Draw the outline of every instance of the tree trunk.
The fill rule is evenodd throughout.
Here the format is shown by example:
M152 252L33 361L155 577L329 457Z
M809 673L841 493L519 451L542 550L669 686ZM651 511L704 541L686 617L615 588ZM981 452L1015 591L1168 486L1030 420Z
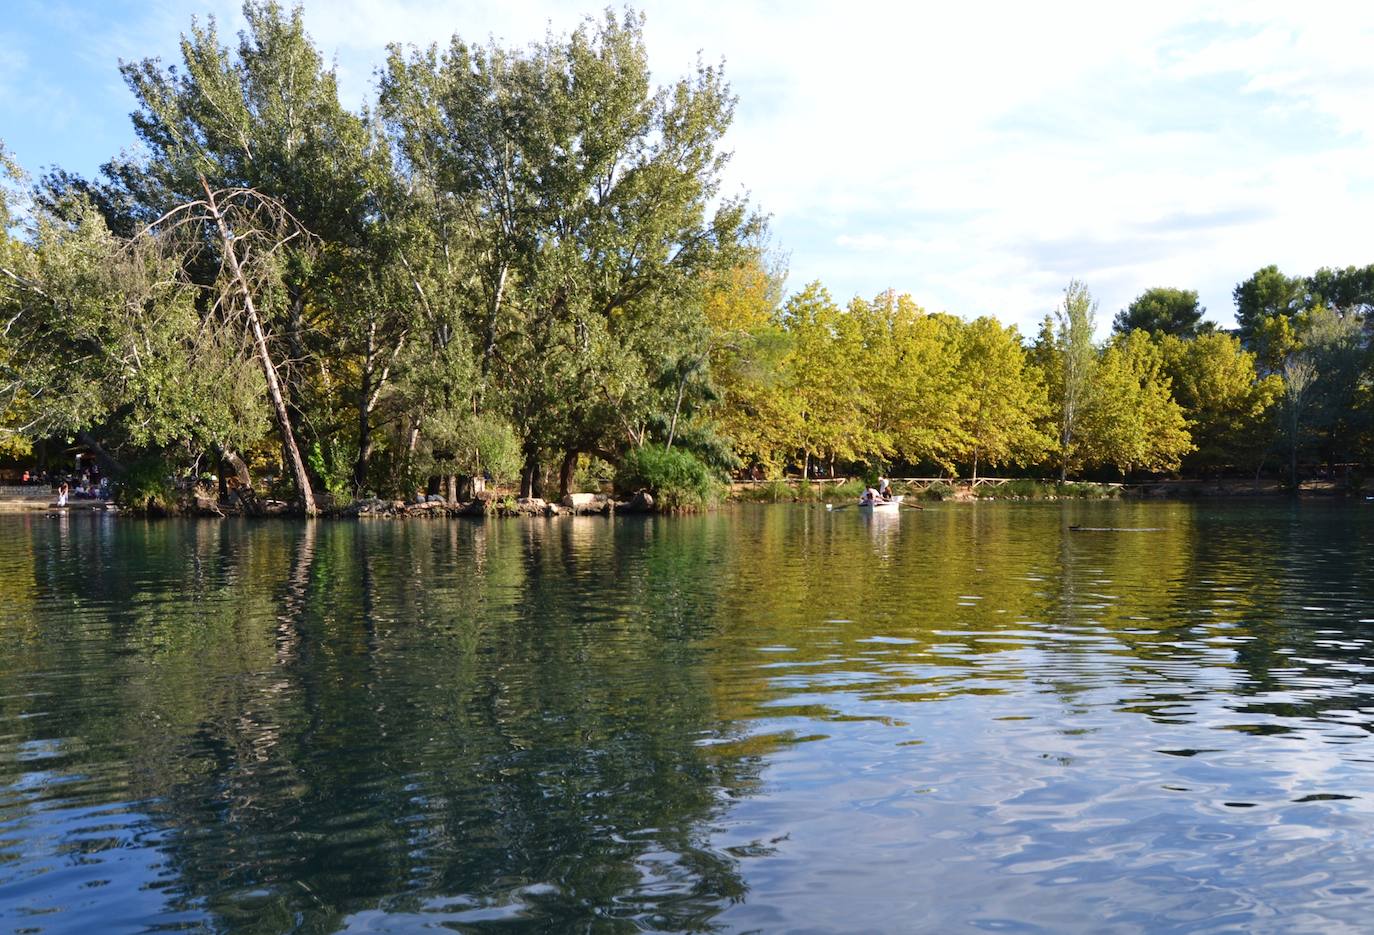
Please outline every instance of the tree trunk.
M576 449L569 449L565 453L560 466L559 479L559 494L560 498L568 496L572 491L572 487L579 454Z
M527 450L524 465L522 469L520 495L522 497L538 497L542 496L543 479L537 451Z
M353 483L355 494L362 491L365 487L368 467L373 448L373 441L369 413L365 411L359 411L359 448L353 471Z
M671 450L685 390L685 385L687 381L687 375L685 372L679 382L677 390L675 408L672 416L665 450Z
M220 496L222 501L228 502L229 498L226 471L226 465L233 471L240 488L251 489L251 477L247 465L239 455L231 449L216 444L213 449L218 462L218 471L220 487Z
M978 471L979 455L977 450L975 449L973 453L972 466L971 472L972 476L972 481L976 482L978 478Z
M445 498L447 503L454 504L458 502L458 480L457 475L451 474L446 476L446 485Z
M126 467L111 455L89 431L81 431L77 433L77 438L90 449L95 456L103 474L113 478L118 478L126 473Z
M1292 492L1296 494L1299 488L1297 452L1298 448L1295 431L1290 448L1290 481Z
M359 398L358 408L359 448L353 471L354 491L361 491L365 488L370 458L375 448L373 431L370 418L388 381L391 368L401 352L407 338L407 332L402 332L391 349L389 360L376 372L375 323L369 330L364 379Z
M372 374L372 335L370 331L365 366L360 389L358 407L358 451L352 473L355 494L363 490L366 480L367 467L373 447L370 417L370 406Z
M238 259L233 235L215 203L214 196L205 178L201 176L200 180L207 196L207 207L217 227L233 281L242 301L259 361L264 373L287 460L302 498L304 512L308 516L316 516L317 510L308 475L297 445L276 368L271 358L251 291Z

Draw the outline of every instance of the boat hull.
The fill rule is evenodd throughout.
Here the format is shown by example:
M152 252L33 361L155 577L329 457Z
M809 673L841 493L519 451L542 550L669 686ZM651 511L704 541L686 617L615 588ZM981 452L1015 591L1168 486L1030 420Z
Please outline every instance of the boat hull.
M902 496L895 496L889 500L874 504L858 504L858 509L861 513L865 513L878 515L895 514L899 512L901 502L905 498Z

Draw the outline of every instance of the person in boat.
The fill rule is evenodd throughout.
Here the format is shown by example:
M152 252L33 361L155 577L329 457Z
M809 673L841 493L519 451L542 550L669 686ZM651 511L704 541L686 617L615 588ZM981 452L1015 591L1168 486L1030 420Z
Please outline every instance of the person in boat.
M871 506L881 502L878 492L874 487L867 487L860 499L859 504L862 506Z
M883 501L887 501L891 500L892 496L890 484L890 480L885 477L880 477L878 481L878 495Z

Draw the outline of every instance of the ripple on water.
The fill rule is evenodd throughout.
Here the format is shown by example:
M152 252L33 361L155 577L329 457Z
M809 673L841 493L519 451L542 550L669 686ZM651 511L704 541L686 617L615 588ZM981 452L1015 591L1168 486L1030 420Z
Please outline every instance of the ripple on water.
M1374 875L1370 694L1374 521L1335 506L1116 504L945 505L878 526L803 508L745 508L705 517L489 523L289 524L0 520L0 621L8 648L0 668L0 923L49 931L148 929L411 931L418 928L647 929L656 930L1357 931L1368 921ZM1067 525L1161 528L1149 536L1070 536Z

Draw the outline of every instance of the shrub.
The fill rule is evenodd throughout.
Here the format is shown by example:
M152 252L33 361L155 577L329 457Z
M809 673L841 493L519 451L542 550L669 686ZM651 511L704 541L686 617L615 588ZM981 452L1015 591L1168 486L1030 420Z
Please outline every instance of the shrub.
M659 510L673 512L699 510L713 505L720 499L722 483L707 466L690 452L679 449L669 450L660 445L650 444L629 450L617 471L614 486L623 496L645 489L652 495Z
M865 480L856 478L833 485L827 485L823 493L824 499L832 501L849 500L857 500L862 496L868 485Z
M175 486L171 478L171 468L162 458L147 458L131 465L123 476L116 481L114 488L114 500L120 507L134 511L155 514L164 514L172 511L177 501Z
M578 465L574 473L573 486L576 492L591 492L598 493L603 491L612 484L615 472L613 466L594 455L582 454L579 458Z
M1057 495L1061 497L1080 499L1106 499L1116 496L1118 489L1107 485L1083 482L1072 482L1057 485L1056 490Z
M323 443L316 441L312 443L306 454L306 463L313 473L322 480L327 492L336 502L345 503L353 498L353 470L357 455L356 445L335 439Z
M743 502L766 502L770 503L785 502L793 500L796 493L787 481L780 479L774 479L760 484L753 484L739 488L733 495L733 499Z
M948 499L954 496L956 489L952 484L941 481L937 481L929 485L921 494L922 498L933 500L943 500Z
M1042 499L1045 495L1045 485L1033 479L1021 478L1012 481L998 489L1005 492L1004 496L1019 497L1030 499Z

